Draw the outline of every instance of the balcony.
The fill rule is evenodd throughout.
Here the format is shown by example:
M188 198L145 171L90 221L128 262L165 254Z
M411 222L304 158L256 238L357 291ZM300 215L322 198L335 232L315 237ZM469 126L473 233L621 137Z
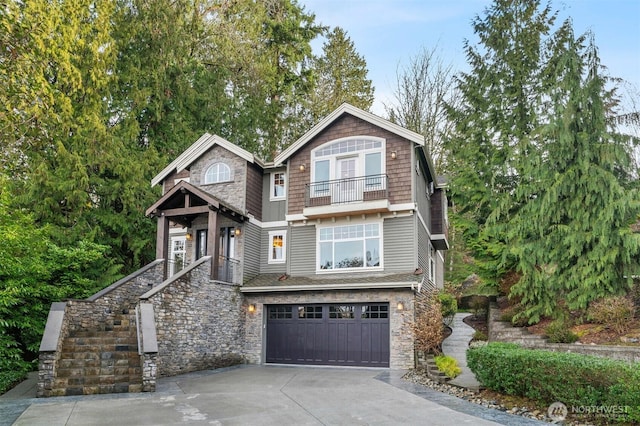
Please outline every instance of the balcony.
M387 175L370 175L369 176L341 179L311 183L306 185L305 192L304 216L312 218L333 216L337 214L362 213L389 211Z

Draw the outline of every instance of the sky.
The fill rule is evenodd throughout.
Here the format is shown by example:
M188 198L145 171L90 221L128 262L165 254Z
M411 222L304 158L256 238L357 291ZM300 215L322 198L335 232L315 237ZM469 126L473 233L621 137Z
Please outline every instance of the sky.
M405 65L425 48L429 51L437 47L439 57L446 63L451 63L456 70L469 71L462 46L466 38L474 46L478 40L473 32L471 22L475 16L483 16L485 8L491 4L491 0L298 0L306 11L316 15L316 22L332 27L341 26L354 43L356 51L367 61L368 74L375 88L375 100L371 111L384 117L384 103L391 104L398 69ZM574 30L577 35L590 30L594 33L602 64L608 67L610 75L625 79L640 91L640 0L554 0L551 4L553 10L559 10L560 22L572 17ZM313 43L314 53L321 53L323 41L319 40Z

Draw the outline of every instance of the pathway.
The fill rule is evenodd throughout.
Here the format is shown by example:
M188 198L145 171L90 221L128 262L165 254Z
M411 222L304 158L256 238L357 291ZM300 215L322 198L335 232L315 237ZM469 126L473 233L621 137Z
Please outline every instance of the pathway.
M460 375L447 383L457 386L466 388L477 391L481 386L471 371L467 366L466 355L466 351L475 331L472 327L463 322L463 318L472 315L468 313L456 313L453 322L451 326L452 330L452 334L443 341L442 347L443 353L456 359L462 371Z

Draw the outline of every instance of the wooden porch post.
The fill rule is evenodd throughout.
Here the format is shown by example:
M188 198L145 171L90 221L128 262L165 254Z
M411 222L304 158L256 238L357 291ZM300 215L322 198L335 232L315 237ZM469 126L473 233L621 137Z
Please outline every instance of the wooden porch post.
M211 279L214 280L218 278L219 254L219 241L220 237L217 222L218 214L217 210L210 209L208 215L207 255L212 257L211 262Z
M156 254L156 259L164 259L164 270L163 275L165 279L167 275L168 254L169 230L169 219L162 213L158 216L157 229Z

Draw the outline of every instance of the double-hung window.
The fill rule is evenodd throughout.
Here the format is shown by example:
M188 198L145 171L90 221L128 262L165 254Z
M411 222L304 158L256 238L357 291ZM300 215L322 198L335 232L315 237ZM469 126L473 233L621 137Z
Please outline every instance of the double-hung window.
M331 227L323 227L318 229L318 254L317 271L332 271L382 268L382 257L381 253L382 241L382 223L365 223L363 224L353 224Z
M269 231L269 244L268 263L272 264L275 263L286 263L286 230L278 230L276 231Z
M286 187L285 172L273 172L270 177L271 183L270 188L270 201L275 201L284 200L286 197Z

